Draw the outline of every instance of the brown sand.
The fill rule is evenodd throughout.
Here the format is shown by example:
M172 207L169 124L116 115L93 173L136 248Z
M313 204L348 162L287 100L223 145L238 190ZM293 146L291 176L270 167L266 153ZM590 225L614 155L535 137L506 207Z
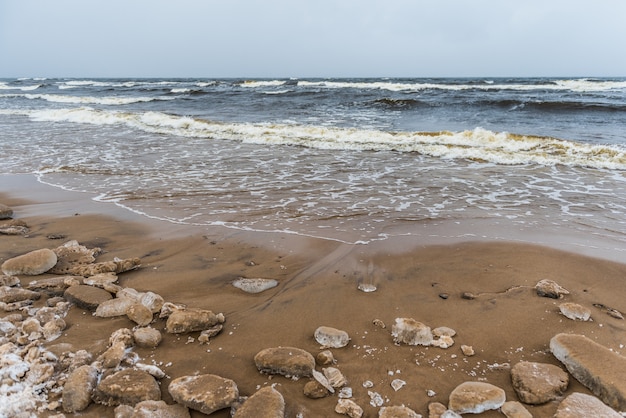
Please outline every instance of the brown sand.
M285 398L289 418L302 411L304 417L335 416L336 395L314 401L305 397L302 391L307 379L294 380L263 375L256 370L252 357L264 347L295 346L316 354L321 350L312 335L318 326L324 325L348 331L352 341L347 347L333 350L339 368L348 379L356 402L364 408L366 417L377 417L378 409L369 405L368 389L382 394L387 406L404 404L427 417L427 403L437 401L447 404L449 393L462 381L482 380L504 388L509 401L518 399L510 384L509 367L522 360L560 364L548 351L549 339L560 332L580 333L624 355L626 321L613 318L593 306L595 302L626 312L623 293L626 265L531 245L503 243L457 243L445 246L422 246L417 243L403 251L387 251L385 243L367 247L284 235L238 233L216 230L195 230L150 222L108 204L96 204L80 194L51 192L49 188L27 200L22 193L0 194L0 201L14 209L14 218L26 221L31 229L28 236L0 236L0 261L40 248L53 248L72 238L89 247L101 247L106 251L97 261L140 256L143 267L120 275L120 285L161 294L165 300L225 313L225 330L207 345L198 344L198 333L177 336L164 333L164 341L155 350L134 348L145 362L161 364L168 376L161 382L164 401L173 402L166 389L171 380L184 375L210 373L235 380L242 395L251 395L259 388L273 383ZM68 327L63 336L52 343L68 342L79 348L103 345L115 329L134 326L127 318L101 319L74 307L65 319ZM456 330L455 344L447 349L394 345L389 331L396 317L411 317L432 327L447 326ZM532 287L543 278L553 279L572 293L566 299L592 308L592 322L574 322L559 314L557 300L538 297ZM253 296L233 287L230 283L238 277L274 278L280 282L277 287ZM80 417L113 416L113 409L92 404ZM528 408L535 417L552 417L559 403ZM356 289L360 282L376 284L378 291L367 294ZM467 358L460 350L461 344L472 345L477 355ZM407 383L396 393L389 384L398 377ZM589 392L573 379L567 392ZM473 301L461 298L463 291L478 295ZM64 240L47 239L48 234L65 234ZM376 318L387 324L386 330L372 324ZM361 386L366 379L374 383L372 390ZM495 411L480 415L486 417L503 416ZM228 411L221 411L211 416L228 417ZM23 287L34 278L21 277ZM162 319L152 325L163 331ZM437 394L432 397L426 396L429 389Z

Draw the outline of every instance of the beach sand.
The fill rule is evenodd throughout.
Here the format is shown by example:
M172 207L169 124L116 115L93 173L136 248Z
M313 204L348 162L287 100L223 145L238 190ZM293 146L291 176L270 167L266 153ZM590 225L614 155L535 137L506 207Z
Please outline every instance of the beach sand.
M31 229L27 236L0 236L0 262L39 248L54 248L70 240L105 250L96 261L140 257L141 268L120 274L119 285L157 293L167 301L225 314L224 330L207 344L199 344L196 333L178 335L163 333L163 341L156 349L134 348L144 362L160 365L167 375L161 382L163 401L173 402L166 388L171 380L180 376L210 373L234 380L245 397L270 384L285 397L287 417L312 417L335 416L336 395L311 400L302 394L308 378L292 379L259 373L252 358L262 349L280 346L299 347L315 355L322 350L313 335L319 325L345 330L352 339L346 348L331 349L353 392L353 400L365 410L365 417L376 417L380 408L371 406L368 390L382 394L386 406L404 405L428 417L428 403L437 401L447 405L450 392L464 381L485 381L505 389L507 400L519 400L511 384L510 367L523 360L562 365L549 351L550 338L559 333L580 333L624 355L626 321L611 317L593 305L598 303L626 313L623 290L626 271L624 264L533 245L501 242L456 242L449 245L382 242L366 246L296 236L186 227L149 220L110 204L93 202L88 195L59 191L22 175L2 180L16 184L0 194L0 202L13 208L13 218L25 221ZM135 326L127 317L99 318L74 306L65 319L68 327L60 338L46 345L65 343L95 351L104 347L112 331ZM457 330L453 345L447 349L394 344L390 329L396 318L413 318L433 328L443 326ZM591 308L593 321L573 321L558 313L561 300L539 297L533 287L540 279L552 279L571 292L564 300ZM279 286L257 294L247 294L230 284L239 277L277 279ZM113 408L92 404L77 417L113 417ZM526 408L536 417L553 417L559 401ZM572 377L567 392L591 393ZM356 288L361 283L376 285L376 292L366 293ZM20 276L23 288L32 280L53 275ZM393 379L402 379L407 385L396 391L390 386ZM475 356L464 356L460 345L473 346ZM165 322L157 318L151 326L164 331ZM479 415L486 417L504 416L493 410ZM210 415L227 418L228 409ZM475 295L474 300L460 297L465 291ZM63 239L48 239L49 234L63 235ZM364 388L364 381L372 381L373 388ZM193 417L204 416L191 410Z

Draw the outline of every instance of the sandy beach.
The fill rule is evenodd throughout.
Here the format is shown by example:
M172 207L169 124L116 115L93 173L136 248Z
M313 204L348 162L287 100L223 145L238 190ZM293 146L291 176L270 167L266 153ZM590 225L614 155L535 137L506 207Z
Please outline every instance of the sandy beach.
M4 183L18 182L0 193L0 202L14 209L13 219L24 221L30 229L26 235L0 236L0 262L34 250L57 247L72 239L89 248L100 247L103 251L96 261L139 257L142 267L119 275L119 286L157 293L169 302L224 313L224 330L207 344L198 342L199 332L178 335L162 332L163 340L156 349L133 348L144 362L159 365L167 376L160 380L163 401L174 403L166 387L175 377L208 373L234 380L242 396L250 396L261 388L272 384L285 398L287 417L313 417L336 416L337 393L317 400L304 396L303 387L311 378L292 379L258 373L253 357L264 348L283 346L297 347L316 355L322 351L313 334L320 325L347 331L351 341L346 347L330 349L353 392L353 400L364 409L364 417L376 417L380 407L371 405L370 390L382 395L385 406L404 405L427 417L429 402L447 403L451 391L465 381L484 381L504 389L507 400L519 400L511 384L510 367L523 360L562 366L549 350L550 339L560 333L582 334L620 354L626 353L625 322L596 307L601 305L626 313L623 294L626 265L607 260L529 244L502 242L455 242L448 245L428 245L418 242L383 242L362 246L283 234L257 233L220 229L196 229L148 219L109 204L93 202L90 195L66 192L39 184L30 176L5 176ZM61 337L44 346L66 343L96 353L103 351L112 331L137 325L126 317L99 318L84 310L73 306L65 319L67 326ZM445 326L455 330L454 344L448 348L413 346L395 343L390 331L395 318L412 318L432 328ZM559 312L560 300L537 296L534 286L541 279L552 279L570 292L564 300L591 308L591 321L572 321ZM231 285L240 277L276 279L279 285L258 294L249 294ZM534 417L553 417L561 398L542 405L525 405ZM93 403L76 417L114 417L114 408ZM573 392L591 393L572 377L563 398ZM31 281L54 275L20 276L22 288ZM166 323L156 315L151 327L163 331ZM485 418L503 416L498 410L481 413ZM359 284L376 286L372 293L358 290ZM471 346L476 354L467 357L460 346ZM390 384L398 378L406 384L396 391ZM230 417L227 408L210 416ZM205 415L191 410L193 418ZM363 386L366 381L373 383L371 389ZM35 306L46 304L43 297ZM62 413L61 409L46 414Z

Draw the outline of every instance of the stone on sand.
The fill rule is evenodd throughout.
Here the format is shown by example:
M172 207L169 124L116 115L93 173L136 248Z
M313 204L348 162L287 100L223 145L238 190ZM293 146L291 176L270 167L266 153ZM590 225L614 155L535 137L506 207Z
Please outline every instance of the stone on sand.
M314 335L315 340L324 348L341 348L346 346L349 342L350 338L347 332L345 331L330 327L324 326L320 326L315 330Z
M95 311L100 304L107 300L112 299L112 295L108 292L102 289L86 285L74 285L76 286L71 286L65 290L64 297L69 301L75 304L79 307L91 311Z
M330 394L329 390L321 383L317 380L313 379L306 383L304 387L304 395L312 399L317 399L326 397Z
M504 404L506 397L504 390L494 385L484 382L469 381L459 385L450 393L448 405L449 409L459 414L474 413L478 414L488 410L495 410L499 408Z
M151 400L161 400L161 393L159 385L155 378L148 373L144 371L132 369L125 369L108 376L101 380L94 391L93 398L96 402L109 406L113 406L125 404L133 406L142 401Z
M53 250L57 256L58 262L50 272L56 274L69 274L73 268L77 267L77 266L90 264L95 261L95 257L103 251L99 248L94 248L90 249L80 244L75 240L71 240Z
M560 403L554 416L556 418L587 418L591 417L614 418L620 418L622 415L610 408L597 398L593 396L576 392L571 394Z
M315 360L311 354L305 350L293 347L275 347L265 349L257 353L254 358L255 364L258 370L263 373L272 374L278 374L293 377L311 376L315 365Z
M577 320L586 321L590 320L591 310L579 304L568 302L559 305L559 309L561 313L566 317L573 320Z
M9 219L13 216L13 209L6 205L0 203L0 220Z
M570 293L569 291L559 285L559 284L552 280L547 279L543 279L538 282L535 287L536 292L539 296L551 298L558 299Z
M254 294L259 293L277 286L278 282L274 279L254 278L240 278L232 282L233 286L244 291L244 292Z
M512 366L511 373L512 385L520 400L525 403L535 405L543 404L556 399L561 396L568 386L569 382L569 377L567 373L559 367L551 364L522 361Z
M208 415L214 412L231 406L239 397L239 392L237 386L234 381L216 375L208 374L203 375L187 376L180 377L172 380L168 387L169 393L176 402L189 408L203 413Z
M133 299L122 297L117 297L117 298L106 300L99 304L95 311L94 315L98 317L104 317L102 318L121 316L126 315L130 307L137 302Z
M73 370L69 375L63 388L62 401L63 408L65 412L70 413L78 412L83 410L89 405L93 391L96 387L98 376L98 371L93 365L83 365Z
M153 318L153 314L151 310L146 306L140 303L135 303L128 307L127 313L127 317L138 325L141 326L146 326L152 322Z
M216 314L209 310L189 308L189 309L176 310L171 313L166 322L166 331L169 333L176 333L174 334L202 331L225 321L224 315L220 313Z
M141 327L134 330L133 335L135 342L138 347L149 348L154 348L158 346L162 340L162 336L160 331L151 327Z
M351 399L338 399L337 405L335 407L335 412L339 414L347 415L351 418L361 418L364 412L362 408Z
M137 403L134 408L128 405L121 405L115 408L115 418L190 418L189 410L185 406L177 404L169 405L162 401L163 400L157 401L148 400Z
M508 418L533 418L532 414L519 402L515 401L506 401L500 409L503 414Z
M392 327L392 335L394 338L394 342L398 343L402 343L410 345L419 345L430 346L433 341L433 335L431 331L431 328L411 318L396 318L395 323Z
M405 406L387 406L383 407L379 410L378 418L421 418L421 415L417 413L411 409Z
M316 359L317 364L321 366L325 366L333 364L336 362L333 353L329 350L324 350L317 354Z
M564 364L570 374L604 402L616 410L625 411L626 407L626 367L626 358L582 335L560 333L553 337L550 342L550 349L553 355Z
M11 303L28 300L37 300L41 297L40 293L17 287L0 286L0 302Z
M46 278L32 281L25 287L30 290L44 293L49 296L62 296L68 287L81 284L81 279L74 276L61 276L57 277Z
M52 250L43 248L7 260L2 264L1 268L5 275L37 275L42 274L54 267L57 262L57 256Z
M270 386L259 390L244 402L242 406L238 408L233 417L234 418L285 418L285 402L283 396L275 389Z

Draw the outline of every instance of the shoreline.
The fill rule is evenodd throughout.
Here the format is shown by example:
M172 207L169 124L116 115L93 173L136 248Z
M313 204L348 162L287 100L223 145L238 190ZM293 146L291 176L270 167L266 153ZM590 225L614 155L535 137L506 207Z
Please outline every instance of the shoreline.
M351 243L335 239L277 231L248 230L225 226L181 224L144 215L124 206L111 202L98 202L94 193L70 191L39 181L33 174L2 174L0 178L0 191L29 203L22 208L24 216L66 216L76 213L99 214L111 216L122 221L129 221L146 225L151 238L177 238L200 235L222 238L228 237L236 238L252 244L273 246L281 242L288 242L288 248L303 249L315 242L352 248L352 251L366 256L380 252L403 253L431 246L448 245L476 242L499 242L507 244L535 245L580 255L622 263L626 256L626 246L617 238L607 235L585 234L560 227L547 226L538 230L519 227L494 220L475 219L462 222L441 220L431 222L405 223L400 221L386 227L382 232L386 237L364 243Z
M559 364L548 350L549 339L560 332L583 334L623 355L625 323L593 307L597 303L626 312L620 292L626 272L625 264L532 244L491 241L407 245L400 239L392 245L352 246L326 240L281 235L217 229L204 230L150 220L116 206L94 202L84 194L62 191L37 182L32 176L20 175L11 187L1 187L0 202L14 208L14 219L22 219L31 227L28 236L0 236L0 261L41 248L54 248L73 238L83 245L104 249L98 261L132 257L141 258L141 268L119 275L120 286L158 293L167 301L225 314L225 329L207 345L198 343L198 333L179 335L163 333L163 341L156 349L134 349L141 359L162 365L167 376L161 380L163 400L173 403L166 386L176 377L210 372L236 381L242 395L249 396L262 387L275 385L285 399L288 416L333 416L337 395L311 400L301 393L308 378L296 380L260 374L253 363L254 355L264 348L281 346L300 347L315 355L321 350L312 335L318 326L328 326L347 331L351 339L349 346L332 350L353 391L353 398L369 417L377 416L363 383L370 380L389 406L405 404L426 417L430 401L447 404L449 392L465 380L482 380L503 388L509 400L518 400L510 382L510 366L522 360ZM127 317L97 318L74 306L65 319L68 327L60 338L44 346L66 343L98 352L115 329L135 326ZM447 326L456 330L455 344L448 348L395 345L389 331L397 317L414 318L431 327ZM571 292L567 300L592 308L592 322L572 321L559 314L559 300L538 297L533 288L540 279L553 279ZM248 294L230 285L237 277L276 279L279 286L257 294ZM537 417L551 417L559 404L555 401L539 406L526 406ZM80 416L113 416L113 408L92 404ZM566 393L589 391L572 378ZM359 284L376 285L376 291L367 294L356 289ZM389 383L399 377L407 384L396 392ZM464 356L460 345L473 346L476 356ZM22 287L42 276L20 276ZM163 331L164 320L155 319L150 326ZM60 240L49 240L50 233L65 236ZM502 416L494 411L480 415L486 417ZM477 296L471 300L461 297L465 292ZM375 319L387 324L386 329L374 324ZM227 417L227 410L210 416ZM192 417L205 416L193 411Z

